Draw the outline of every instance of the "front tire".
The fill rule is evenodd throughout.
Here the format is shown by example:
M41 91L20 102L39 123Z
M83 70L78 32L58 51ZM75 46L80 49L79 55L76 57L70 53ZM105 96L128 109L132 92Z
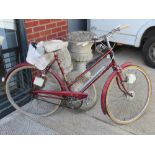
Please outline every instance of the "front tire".
M123 69L121 74L122 76L124 85L128 92L132 94L132 97L128 95L120 90L117 83L116 78L118 78L117 74L115 74L109 84L106 96L106 107L107 113L112 120L116 123L121 124L127 124L132 122L138 119L145 111L149 103L151 94L151 83L149 78L145 71L141 68L137 66L128 66ZM136 78L135 82L132 83L127 80L129 76L129 74L131 78L134 74Z

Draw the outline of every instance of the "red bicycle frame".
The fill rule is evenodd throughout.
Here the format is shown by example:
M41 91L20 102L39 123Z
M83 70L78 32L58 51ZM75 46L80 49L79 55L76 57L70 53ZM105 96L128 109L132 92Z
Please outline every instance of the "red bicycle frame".
M133 95L129 93L125 87L123 79L121 72L124 68L132 64L130 63L125 63L121 66L117 65L116 60L115 62L113 50L111 47L108 39L112 34L120 29L117 28L110 32L105 36L104 37L103 35L104 39L101 38L102 41L97 42L102 44L103 40L107 42L107 45L109 50L104 53L102 53L100 57L94 64L89 67L82 73L76 77L73 81L69 82L66 77L64 70L58 57L58 55L56 51L54 53L54 60L52 60L50 64L42 71L40 71L40 75L45 77L47 76L45 76L48 72L52 74L59 84L61 88L61 90L60 91L50 90L35 90L31 91L31 93L39 97L45 98L64 99L67 97L72 97L78 99L82 99L87 98L88 94L84 92L107 71L111 68L114 69L112 73L108 78L103 87L101 95L101 103L102 111L106 114L105 100L107 91L111 81L114 77L116 77L116 81L119 89L124 93L130 96L132 96ZM79 80L83 78L86 74L101 62L108 55L111 61L107 66L103 66L87 81L82 85L79 91L80 92L75 92L71 89L74 84ZM12 68L6 75L4 79L5 83L8 77L12 72L18 68L26 66L31 65L27 63L21 63ZM53 63L57 63L63 78L60 77L52 68ZM32 78L32 82L33 84L33 80Z
M52 74L55 74L56 79L59 80L60 83L63 88L63 90L61 91L57 91L51 90L49 91L45 90L41 90L33 91L34 94L39 95L43 94L46 95L51 95L65 97L74 97L80 99L86 98L87 96L87 94L83 92L86 90L96 81L108 70L109 70L112 66L113 70L117 70L118 74L120 72L120 68L117 65L115 61L112 57L113 57L112 48L110 48L107 52L102 54L100 58L92 65L88 68L82 73L78 76L71 82L67 81L67 79L65 75L63 67L61 67L61 64L59 60L58 56L56 52L54 54L54 59L46 68L43 72L45 74L52 71ZM71 86L75 84L78 80L82 79L84 75L92 69L104 59L107 55L110 55L111 59L112 58L110 63L109 65L105 67L105 66L100 69L91 79L86 82L79 92L74 92L71 90ZM64 79L64 80L61 79L58 74L57 74L51 70L51 67L56 61L58 65L62 75ZM119 77L120 81L121 79L121 74ZM45 95L44 97L46 97Z
M130 95L127 91L124 86L122 77L120 73L121 70L116 63L114 58L113 57L113 52L111 47L107 52L102 54L100 58L92 65L88 68L82 73L78 76L71 82L67 81L67 79L65 75L63 67L61 67L61 64L59 60L58 56L56 52L54 54L54 60L45 68L46 69L42 71L41 70L42 74L47 74L45 73L49 72L56 78L59 83L61 87L61 91L49 90L36 90L32 92L33 94L47 98L57 98L59 99L65 97L74 97L80 99L86 98L87 96L87 94L83 92L87 89L96 81L108 70L112 67L115 72L116 70L118 77L118 81L117 79L119 89L124 92ZM100 69L98 73L85 83L83 88L78 92L74 92L71 90L71 86L73 86L78 80L82 79L84 75L92 69L104 59L107 55L110 55L111 59L111 61L108 66L105 67L105 66ZM51 67L55 62L58 64L59 68L64 79L64 81L53 69L52 71ZM17 68L27 65L29 64L25 63L21 63L23 64L19 64L12 68L7 74L5 78L5 82L10 73Z

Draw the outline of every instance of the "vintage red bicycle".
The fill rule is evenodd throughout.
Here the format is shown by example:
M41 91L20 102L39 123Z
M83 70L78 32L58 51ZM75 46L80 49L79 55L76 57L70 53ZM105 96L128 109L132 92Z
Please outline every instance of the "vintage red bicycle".
M101 94L101 106L103 113L108 115L114 122L121 124L127 124L136 120L143 114L147 107L150 99L151 93L151 83L149 78L146 72L142 68L131 63L127 62L121 65L118 65L115 60L113 49L110 44L109 39L113 34L127 27L123 26L119 26L107 34L97 38L97 37L92 38L92 39L96 45L100 46L100 51L101 55L99 59L93 64L86 69L83 73L79 75L72 81L68 81L60 62L58 55L56 50L54 53L54 58L48 66L43 70L39 70L34 66L30 64L26 63L22 63L17 65L10 70L7 74L5 78L6 93L9 101L15 108L25 114L30 115L37 115L46 116L50 115L58 109L60 105L66 105L75 109L80 108L84 110L88 110L93 107L97 103L93 100L95 91L92 90L93 83L103 76L103 74L111 68L113 70L104 85ZM105 58L109 57L110 63L106 66L102 66L94 75L89 78L87 78L84 76ZM23 95L17 96L19 91L15 91L15 89L12 89L12 83L16 78L16 81L21 80L20 86L16 85L16 90L20 89ZM78 91L73 91L72 88L79 80L83 80L83 83ZM61 76L52 69L52 65L55 63L59 64L58 65L60 70ZM105 46L108 47L105 53Z

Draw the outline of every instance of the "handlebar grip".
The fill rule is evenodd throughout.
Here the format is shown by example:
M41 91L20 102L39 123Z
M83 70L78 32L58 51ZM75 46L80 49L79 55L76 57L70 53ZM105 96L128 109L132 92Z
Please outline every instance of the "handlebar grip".
M125 29L129 27L129 25L122 25L121 27L120 25L120 30Z

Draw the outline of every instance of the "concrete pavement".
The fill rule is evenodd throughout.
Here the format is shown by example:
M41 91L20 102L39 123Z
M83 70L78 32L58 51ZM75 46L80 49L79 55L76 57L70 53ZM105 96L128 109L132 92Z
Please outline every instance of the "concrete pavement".
M102 113L100 105L100 93L102 88L101 85L103 86L110 71L105 75L105 76L95 83L97 88L98 96L98 100L97 104L94 108L89 111L85 112L74 111L69 109L60 107L58 111L54 114L52 116L43 118L39 117L35 117L31 118L23 115L16 111L4 118L0 120L0 134L105 134L103 135L111 134L109 135L118 134L155 134L155 96L152 95L151 103L148 108L144 115L138 120L128 125L118 125L114 123L106 116ZM127 60L131 60L135 64L142 66L147 71L151 78L152 82L153 90L152 94L155 94L155 73L154 69L147 67L144 63L141 56L140 50L130 47L124 46L117 50L115 55L118 62L120 64ZM104 60L100 65L105 64L107 60Z

